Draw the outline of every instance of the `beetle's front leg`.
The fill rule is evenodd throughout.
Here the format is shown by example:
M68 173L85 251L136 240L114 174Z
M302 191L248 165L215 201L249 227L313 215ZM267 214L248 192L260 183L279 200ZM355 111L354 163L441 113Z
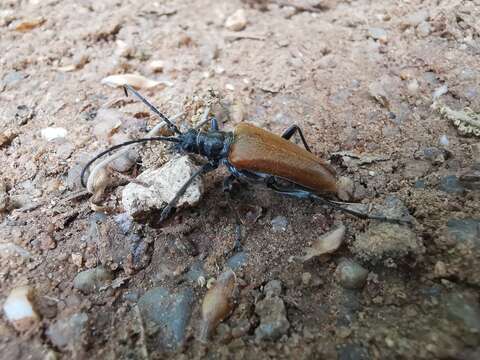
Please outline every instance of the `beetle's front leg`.
M242 239L241 230L241 222L240 217L237 210L234 206L231 198L230 193L232 189L232 184L235 179L235 175L230 175L224 179L223 186L223 191L225 195L226 199L227 205L233 214L235 219L235 238L234 251L241 251L241 237Z
M167 219L177 202L184 194L188 188L197 177L204 174L216 169L218 167L218 163L214 162L210 162L205 164L190 177L178 191L162 211L159 222L162 222Z

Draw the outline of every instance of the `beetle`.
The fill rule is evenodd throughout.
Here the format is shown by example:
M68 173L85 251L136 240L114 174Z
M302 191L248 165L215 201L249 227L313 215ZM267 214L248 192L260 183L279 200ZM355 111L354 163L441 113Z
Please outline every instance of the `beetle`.
M126 96L130 92L143 102L148 108L162 119L175 136L163 136L144 138L129 141L113 146L94 157L86 164L81 173L81 183L85 187L84 177L87 170L97 159L123 146L150 141L162 141L174 143L173 151L200 155L208 161L194 172L162 211L159 222L166 220L180 198L196 178L216 169L221 165L225 165L231 174L223 180L223 190L226 195L228 205L235 215L236 224L237 242L240 238L240 222L238 214L232 206L229 194L235 179L262 184L279 193L300 198L317 200L336 209L364 219L373 219L394 222L402 222L402 220L373 215L352 210L341 206L342 202L331 200L338 192L335 170L330 164L314 155L306 141L302 131L297 125L292 125L280 136L248 123L241 122L231 131L221 131L215 118L210 118L210 128L207 132L194 127L183 132L144 97L129 85L125 85L124 89ZM289 140L295 133L299 133L303 148Z

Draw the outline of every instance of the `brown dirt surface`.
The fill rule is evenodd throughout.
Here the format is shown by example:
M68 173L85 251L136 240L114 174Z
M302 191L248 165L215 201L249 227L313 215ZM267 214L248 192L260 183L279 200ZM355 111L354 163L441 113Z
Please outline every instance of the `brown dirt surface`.
M35 292L31 300L40 319L28 331L17 332L3 312L0 318L0 352L2 359L42 359L279 358L374 359L397 358L480 358L480 137L460 132L451 111L471 120L471 130L480 123L480 0L446 0L374 1L364 0L224 1L117 1L2 0L0 7L0 253L0 300L2 305L12 289L28 284ZM104 211L95 212L78 179L82 165L98 152L125 139L141 137L159 120L134 98L125 98L122 90L101 84L106 76L128 73L140 74L160 84L140 92L170 116L184 112L178 122L183 129L197 121L208 103L225 130L232 130L239 121L246 121L278 134L294 122L302 128L314 154L331 161L339 174L353 179L355 201L379 205L399 200L414 219L411 227L381 225L327 208L313 201L284 197L260 186L234 185L232 197L244 223L243 267L234 269L237 288L233 308L207 342L200 341L201 303L211 279L217 277L227 265L234 244L234 221L221 189L225 167L205 176L206 194L198 206L180 210L164 224L133 224L124 214L121 199L125 176L103 194ZM341 222L348 228L344 244L334 253L304 262L298 260L312 243ZM354 289L343 288L334 275L337 265L345 256L362 265L369 273L366 283ZM124 174L130 178L169 159L163 145L142 146L134 168ZM100 266L112 282L91 291L79 291L73 280L80 272ZM175 304L164 315L142 311L150 289L168 289ZM166 343L162 320L155 324L156 315L187 318L176 347ZM241 8L247 21L239 32L226 29L225 20ZM276 327L274 319L285 311L279 335L269 339L259 335L260 324ZM48 141L43 128L64 128L67 135ZM282 290L272 296L263 287L272 280L281 280ZM182 326L172 318L168 326Z

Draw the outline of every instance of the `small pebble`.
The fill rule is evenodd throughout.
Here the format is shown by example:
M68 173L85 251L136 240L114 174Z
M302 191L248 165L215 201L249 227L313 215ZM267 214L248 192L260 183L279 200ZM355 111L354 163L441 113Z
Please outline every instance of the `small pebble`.
M33 289L27 286L23 286L12 289L3 306L4 313L8 321L11 322L14 327L17 331L22 332L32 329L37 325L40 319L34 308L33 301Z
M163 71L165 67L165 62L161 60L152 60L148 65L150 69L154 72L159 73L163 72Z
M264 286L263 291L266 295L267 296L280 296L282 291L282 285L281 281L277 280L271 280Z
M414 79L408 82L407 89L410 94L410 95L414 95L418 94L418 92L420 87L418 81L415 79Z
M271 220L272 230L275 232L282 232L286 231L288 225L288 221L286 217L282 216L277 216Z
M98 290L103 286L110 282L113 278L113 277L109 270L102 266L99 267L83 271L77 274L73 281L73 287L85 293L92 293Z
M440 189L445 192L447 193L454 194L463 194L465 190L461 184L458 177L454 175L444 176L440 181Z
M55 322L48 327L46 334L49 339L56 347L61 348L65 348L69 347L73 350L76 344L80 342L82 333L85 329L88 319L88 315L85 313L76 313L67 318L61 319Z
M387 33L385 29L373 27L368 29L368 33L369 37L373 38L374 40L378 40L379 42L386 43L388 42L388 37Z
M302 281L303 285L308 286L310 283L312 278L312 274L308 272L304 272L303 274L302 272Z
M449 140L448 138L445 134L443 135L439 138L439 141L440 145L444 146L448 146L449 144Z
M238 9L237 11L227 18L225 22L225 26L228 30L235 31L239 31L244 30L247 24L246 14L244 10L242 9Z
M255 331L256 341L270 340L273 341L278 339L288 331L290 324L286 316L286 308L282 299L276 295L267 295L264 299L256 303L255 307L255 311L260 318L260 323Z
M174 158L158 169L148 169L136 178L146 186L134 183L130 183L123 189L122 196L122 203L127 213L133 218L144 217L156 212L164 207L166 203L173 199L177 192L198 168L189 156L183 156ZM193 206L199 202L203 195L204 189L203 181L201 177L197 177L189 187L185 193L177 202L176 207L179 208L183 206Z
M447 93L448 93L448 86L447 84L443 84L443 85L435 89L432 95L433 99L434 100L438 99L438 98Z
M4 182L0 180L0 213L6 211L8 206L9 199L7 191L7 188Z
M365 284L368 276L368 271L359 264L352 260L348 259L343 259L338 265L336 271L336 275L339 282L344 288L351 289L358 289L362 288Z
M66 137L67 133L68 133L66 129L59 127L46 127L48 128L43 128L41 131L41 135L44 140L50 141L54 139Z

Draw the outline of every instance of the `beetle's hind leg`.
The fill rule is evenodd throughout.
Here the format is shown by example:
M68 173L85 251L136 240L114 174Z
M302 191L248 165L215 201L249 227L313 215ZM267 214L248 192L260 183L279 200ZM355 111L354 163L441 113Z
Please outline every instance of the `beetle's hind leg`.
M310 148L308 144L305 139L305 138L301 129L298 125L294 124L285 130L281 136L282 137L287 140L290 140L293 135L297 132L299 133L301 139L304 146L307 151L311 152Z
M237 210L233 204L230 193L232 189L232 183L237 178L233 175L229 175L224 179L223 184L223 190L226 199L227 205L234 216L235 222L235 238L234 251L239 252L242 246L241 241L242 237L241 226L242 225L239 214Z

